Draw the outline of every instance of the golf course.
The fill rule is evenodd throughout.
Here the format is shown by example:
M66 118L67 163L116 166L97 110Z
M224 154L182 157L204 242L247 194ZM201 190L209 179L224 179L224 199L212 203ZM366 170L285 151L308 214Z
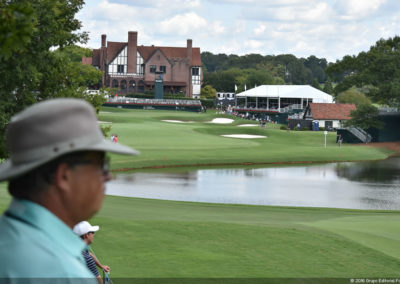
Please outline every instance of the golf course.
M92 247L101 262L110 266L112 279L129 278L183 278L237 278L242 279L265 278L278 279L291 278L313 278L318 281L323 278L400 278L400 212L325 208L283 207L183 202L110 196L106 196L102 209L90 222L100 227ZM125 156L111 155L111 166L114 174L123 171L166 171L172 168L266 166L384 159L396 153L386 148L344 144L341 148L336 143L336 132L329 132L325 140L324 131L289 131L280 129L280 125L268 123L264 129L256 122L218 113L214 110L201 113L171 111L137 110L104 107L99 114L100 125L111 126L110 134L117 134L119 143L131 146L142 153L138 156ZM6 189L6 183L0 183L0 213L6 209L11 199ZM242 138L226 137L221 135L249 135L257 138Z

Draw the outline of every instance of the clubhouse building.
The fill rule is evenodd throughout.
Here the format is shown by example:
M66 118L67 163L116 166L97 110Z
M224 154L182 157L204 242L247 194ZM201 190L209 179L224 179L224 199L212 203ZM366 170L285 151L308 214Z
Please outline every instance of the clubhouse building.
M192 46L192 40L188 38L186 47L176 47L148 46L138 45L138 33L131 30L128 34L128 42L112 42L106 40L106 35L101 35L101 48L93 50L93 57L88 57L82 58L82 63L92 65L103 71L102 85L106 87L116 88L121 95L130 93L143 92L147 90L153 90L155 85L155 80L163 79L164 92L169 93L184 93L186 97L200 97L201 84L203 78L200 48Z

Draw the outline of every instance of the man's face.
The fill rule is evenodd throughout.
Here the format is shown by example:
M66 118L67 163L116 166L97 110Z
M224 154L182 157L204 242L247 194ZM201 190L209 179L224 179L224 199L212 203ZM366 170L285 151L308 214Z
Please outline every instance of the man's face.
M104 158L104 153L100 152L87 152L82 157L82 162L71 168L72 176L70 185L71 187L71 204L73 208L71 213L76 222L89 219L91 217L100 209L104 198L105 190L105 183L111 179L109 172L103 170Z
M86 240L88 245L92 244L94 240L94 236L95 232L88 232L86 235Z

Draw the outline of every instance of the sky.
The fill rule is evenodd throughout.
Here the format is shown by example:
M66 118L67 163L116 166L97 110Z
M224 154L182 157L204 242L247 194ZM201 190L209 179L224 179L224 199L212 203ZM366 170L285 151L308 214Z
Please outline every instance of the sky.
M266 55L292 54L299 58L314 55L320 58L325 58L330 62L340 60L346 55L356 55L362 51L366 51L381 38L386 39L400 34L400 1L396 0L86 0L86 3L76 16L83 24L82 30L89 32L90 41L84 46L92 48L100 48L102 34L107 34L107 41L127 42L128 31L138 31L138 45L186 47L187 39L193 39L193 47L200 47L201 52L208 51L215 54L221 53L242 55L254 53Z

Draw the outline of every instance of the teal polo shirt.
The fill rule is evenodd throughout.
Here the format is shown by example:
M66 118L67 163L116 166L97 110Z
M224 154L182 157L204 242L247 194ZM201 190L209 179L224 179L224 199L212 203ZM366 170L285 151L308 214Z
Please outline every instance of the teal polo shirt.
M20 279L24 283L28 283L33 282L38 283L42 282L51 283L98 283L86 266L85 262L82 255L82 250L87 246L70 228L53 214L45 208L35 203L25 200L13 199L9 209L0 217L0 283L6 279L11 283L19 283ZM47 280L42 278L52 278Z

